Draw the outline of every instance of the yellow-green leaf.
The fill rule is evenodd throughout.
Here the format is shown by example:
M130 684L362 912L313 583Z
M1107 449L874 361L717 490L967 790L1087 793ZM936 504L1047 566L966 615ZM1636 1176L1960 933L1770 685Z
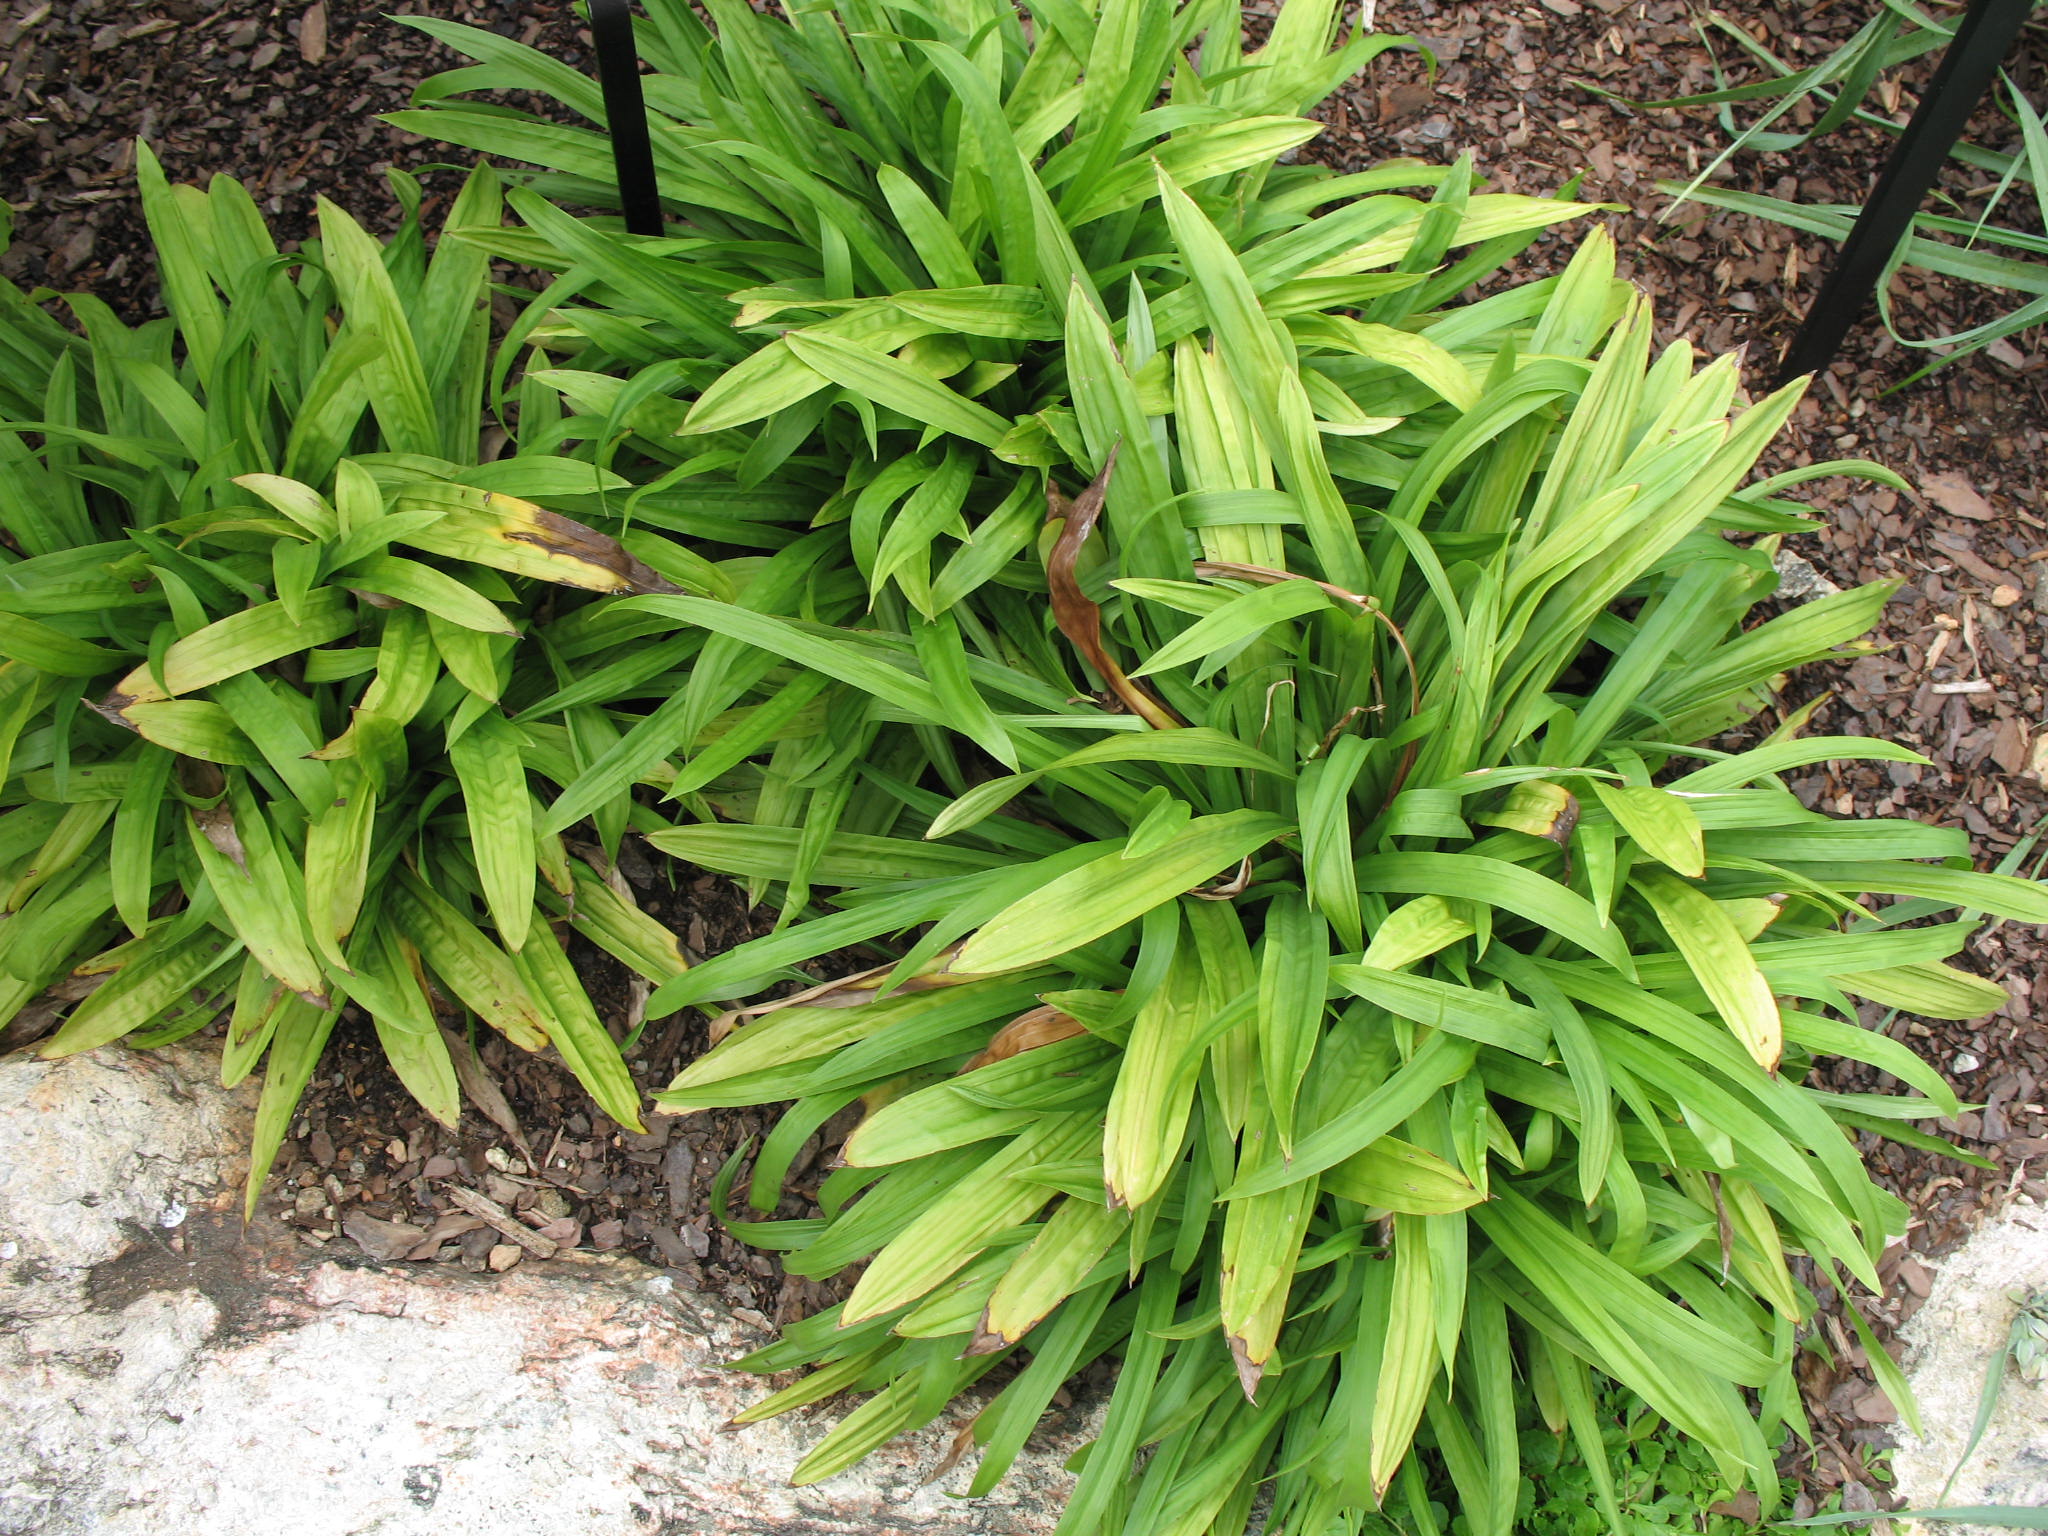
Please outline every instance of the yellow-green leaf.
M1246 810L1195 818L1182 833L1144 860L1124 860L1120 843L999 912L965 943L951 968L965 975L1009 971L1051 959L1094 940L1220 874L1292 828L1282 817Z
M1662 871L1647 871L1638 884L1716 1010L1751 1055L1765 1070L1775 1070L1782 1053L1782 1020L1779 1007L1751 951L1727 914L1703 892Z
M156 702L202 689L244 672L354 632L357 618L345 592L324 587L307 594L296 623L286 613L281 603L269 603L223 618L174 642L162 655L160 688L148 665L137 667L117 684L105 707L124 711L133 703Z
M1452 1164L1423 1148L1392 1137L1386 1137L1321 1174L1321 1186L1325 1192L1369 1206L1412 1215L1440 1214L1465 1209L1483 1199L1482 1193Z
M1643 851L1683 876L1698 878L1705 870L1704 833L1698 817L1682 798L1662 789L1638 785L1616 786L1592 779L1596 795L1615 820Z

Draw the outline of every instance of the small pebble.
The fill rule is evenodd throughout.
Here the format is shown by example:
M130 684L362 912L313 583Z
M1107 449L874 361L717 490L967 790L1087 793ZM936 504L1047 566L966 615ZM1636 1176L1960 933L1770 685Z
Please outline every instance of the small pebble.
M540 1191L533 1200L532 1208L550 1220L555 1220L572 1215L572 1206L568 1199L558 1189L548 1188Z
M524 1250L513 1244L498 1244L491 1248L486 1259L491 1271L501 1273L508 1271L517 1265L521 1260Z

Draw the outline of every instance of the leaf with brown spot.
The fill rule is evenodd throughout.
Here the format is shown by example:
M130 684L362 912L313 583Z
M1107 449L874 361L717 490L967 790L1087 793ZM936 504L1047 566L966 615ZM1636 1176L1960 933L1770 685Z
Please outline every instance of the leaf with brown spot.
M1561 847L1568 843L1580 819L1578 798L1561 786L1548 780L1531 780L1512 786L1497 811L1473 817L1475 821L1555 842Z
M134 668L114 685L98 707L107 717L125 716L136 704L161 702L187 695L308 649L341 639L357 630L358 617L345 592L324 587L307 594L296 617L289 615L281 602L265 603L228 615L174 641L157 660ZM118 723L134 724L132 717Z
M233 814L223 799L219 804L192 811L193 822L211 846L228 858L246 874L248 870L246 851L235 826Z
M294 900L273 830L245 784L231 784L226 798L210 808L190 808L190 843L230 929L268 973L318 1009L329 1007L326 977L312 950L299 903Z
M438 521L402 535L402 541L414 548L491 567L511 574L614 595L674 595L683 590L628 552L615 538L515 496L458 485L429 483L404 488L393 503L398 512L440 512Z

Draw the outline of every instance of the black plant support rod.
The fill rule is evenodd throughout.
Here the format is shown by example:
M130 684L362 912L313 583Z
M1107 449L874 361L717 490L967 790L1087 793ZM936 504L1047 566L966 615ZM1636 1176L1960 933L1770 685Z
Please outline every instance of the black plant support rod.
M1783 365L1782 381L1826 367L1866 308L1892 254L1907 233L1952 148L1989 86L2037 0L1973 0L1927 89L1815 299Z
M623 213L629 233L658 236L664 230L628 0L589 0L589 17Z

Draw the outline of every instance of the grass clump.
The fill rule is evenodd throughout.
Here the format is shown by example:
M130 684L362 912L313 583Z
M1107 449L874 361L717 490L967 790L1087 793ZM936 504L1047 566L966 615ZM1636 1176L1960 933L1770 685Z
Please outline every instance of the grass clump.
M774 720L824 702L819 729L748 760L686 759L674 788L698 819L651 840L777 900L786 925L661 987L652 1006L724 1006L720 1044L657 1097L672 1110L795 1101L755 1164L746 1197L769 1210L793 1150L848 1104L867 1109L811 1221L734 1224L808 1277L866 1264L849 1299L743 1364L816 1370L748 1416L871 1392L795 1473L815 1481L937 1413L1004 1359L1023 1366L974 1419L985 1492L1069 1375L1105 1355L1123 1368L1063 1531L1229 1532L1270 1492L1269 1531L1352 1529L1383 1514L1433 1529L1418 1445L1448 1477L1472 1531L1514 1528L1522 1394L1538 1393L1589 1458L1596 1509L1621 1523L1593 1403L1611 1379L1704 1448L1723 1487L1775 1496L1770 1447L1802 1424L1790 1361L1813 1302L1787 1268L1793 1253L1865 1285L1900 1208L1861 1171L1849 1136L1953 1108L1939 1076L1857 1021L1855 998L1967 1017L2004 995L1951 966L1975 919L1900 926L1959 908L2048 917L2036 886L1955 868L1961 835L1904 821L1837 823L1804 811L1776 775L1839 755L1910 756L1880 741L1799 739L1797 719L1740 754L1698 745L1755 713L1783 670L1851 647L1889 592L1874 585L1755 624L1776 534L1809 525L1780 491L1855 463L1744 485L1798 391L1740 403L1733 362L1664 349L1597 232L1562 277L1458 301L1535 231L1586 210L1476 192L1466 168L1328 173L1276 163L1265 116L1302 111L1347 54L1328 7L1289 6L1263 52L1243 53L1235 7L1129 4L1071 13L714 10L715 35L658 6L646 34L671 227L650 240L515 197L526 233L481 237L560 276L536 328L576 364L556 372L627 476L717 501L783 488L812 511L735 603L688 594L627 602L715 636L697 669L627 733L651 756L673 752L691 722L743 699ZM483 64L433 84L407 127L474 144L487 112L451 99L478 83L549 89L544 70L502 41L436 29ZM892 946L893 964L782 1004L751 1002L765 985L850 942ZM604 171L571 130L532 128L541 185L601 202ZM1819 1054L1871 1060L1918 1092L1904 1099L1837 1097L1802 1085ZM1207 159L1185 135L1249 145L1259 154Z
M323 203L320 241L283 256L239 183L173 188L144 148L139 173L171 316L131 328L86 294L65 299L76 334L17 289L0 299L0 350L10 361L0 445L8 550L0 592L5 923L0 923L0 1023L62 979L74 1004L40 1048L53 1057L117 1040L159 1045L228 1015L223 1079L265 1070L250 1202L345 1003L367 1015L394 1070L429 1114L453 1127L460 1105L456 1058L472 1046L443 1025L468 1014L527 1051L550 1047L621 1124L639 1124L638 1092L572 968L551 920L577 902L589 933L660 981L683 969L674 939L606 884L600 874L636 811L621 796L573 844L542 828L541 786L570 780L611 742L607 719L575 675L643 668L639 626L606 614L601 594L680 591L657 567L694 571L700 557L644 529L627 545L568 516L623 481L546 449L482 461L490 420L489 262L479 249L444 239L429 254L414 182L393 178L409 218L383 245L337 207ZM460 224L498 218L499 179L479 169L450 210ZM515 384L531 440L559 397Z

